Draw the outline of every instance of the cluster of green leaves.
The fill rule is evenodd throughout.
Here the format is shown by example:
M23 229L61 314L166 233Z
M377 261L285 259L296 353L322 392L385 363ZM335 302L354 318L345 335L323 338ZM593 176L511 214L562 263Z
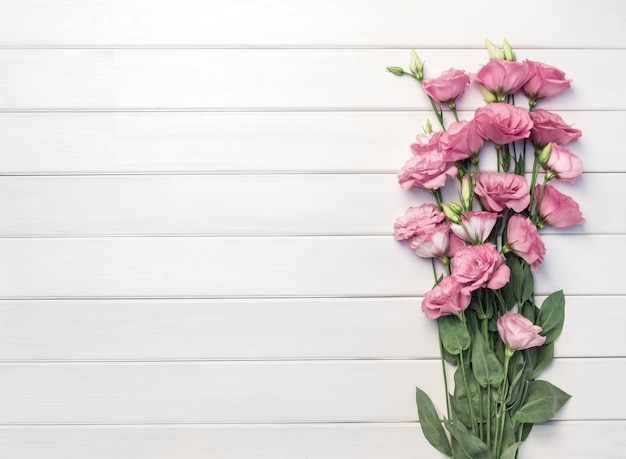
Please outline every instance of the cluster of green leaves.
M447 416L441 421L429 396L418 388L416 394L419 419L425 437L439 451L456 459L512 459L516 457L518 449L528 436L534 424L549 421L571 396L547 381L536 379L552 362L554 355L554 342L563 328L565 299L562 291L555 292L545 299L540 308L535 304L533 278L528 263L510 252L506 261L511 270L511 281L499 291L482 289L475 292L469 308L461 315L444 316L438 319L438 324L442 353L446 361L455 367L453 392L447 394ZM546 340L542 346L518 351L508 350L497 333L496 319L516 305L525 317L541 327Z

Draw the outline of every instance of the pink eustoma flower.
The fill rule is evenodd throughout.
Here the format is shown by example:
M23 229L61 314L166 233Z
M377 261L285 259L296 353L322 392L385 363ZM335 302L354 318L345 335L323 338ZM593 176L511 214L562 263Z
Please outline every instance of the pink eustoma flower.
M423 79L423 88L426 93L439 103L452 103L462 94L470 81L469 77L464 71L451 68L443 72L440 77L427 79Z
M461 224L451 224L451 231L456 235L463 240L473 244L482 243L487 239L497 221L499 214L491 212L479 211L469 211L461 214Z
M402 188L409 189L415 186L431 190L438 189L444 186L447 176L454 176L457 172L457 168L453 166L448 167L443 153L439 148L438 144L430 143L423 144L416 141L411 147L413 155L405 164L398 173L399 182Z
M555 67L543 63L526 60L525 61L531 72L531 78L527 81L523 87L523 91L531 101L533 103L539 100L553 96L570 88L570 80L565 80L565 73Z
M449 223L445 223L436 226L435 228L430 231L417 235L411 239L410 245L410 249L414 251L418 256L425 258L437 258L446 255L449 246L450 232Z
M530 204L530 192L528 184L524 177L512 173L504 172L484 172L477 175L476 180L475 194L479 196L482 203L486 210L496 212L500 212L509 207L517 212L522 212Z
M488 243L485 244L468 246L458 251L451 261L451 269L453 278L467 291L471 292L480 288L485 287L492 289L499 289L508 283L510 276L510 270L506 264L504 258L494 244Z
M528 319L521 314L508 311L498 319L496 324L499 335L508 348L515 350L522 350L543 345L547 338L538 334L542 331L542 328L534 324Z
M471 299L471 293L465 291L459 283L450 276L446 276L431 290L425 294L421 307L427 318L434 319L447 315L458 314L465 310L469 306Z
M515 214L509 220L507 227L507 244L514 253L531 265L531 270L535 273L539 271L539 265L543 260L546 250L545 246L541 239L536 226L530 219L520 214Z
M524 86L531 76L530 70L527 64L523 62L518 62L492 58L473 76L475 81L481 84L490 92L496 96L499 100L503 100L504 96L516 93Z
M531 134L531 139L537 148L542 148L551 142L554 144L565 145L579 138L582 134L580 130L573 128L565 123L561 117L556 113L541 109L536 109L529 113L533 123Z
M533 122L527 110L507 103L492 103L479 108L475 112L475 118L477 132L485 139L499 145L503 145L518 140L529 137L533 126Z
M398 218L394 225L394 238L397 240L404 240L409 239L418 234L426 233L434 229L436 225L444 220L445 216L434 204L423 204L417 207L409 207L405 212L403 216Z
M443 133L440 138L440 145L445 157L446 161L451 161L463 160L471 157L475 157L480 151L484 143L484 138L478 132L476 128L476 124L474 120L468 121L463 120L454 122L449 125L448 130Z
M563 228L584 223L585 219L583 218L578 205L573 199L557 190L549 184L543 188L543 195L541 195L542 185L537 185L534 191L536 201L541 197L539 208L539 218L540 216L539 226L542 227L546 225L558 228Z
M552 144L549 158L545 164L543 164L544 169L546 170L558 180L573 183L575 178L579 177L583 171L583 167L581 159L565 147L556 144Z

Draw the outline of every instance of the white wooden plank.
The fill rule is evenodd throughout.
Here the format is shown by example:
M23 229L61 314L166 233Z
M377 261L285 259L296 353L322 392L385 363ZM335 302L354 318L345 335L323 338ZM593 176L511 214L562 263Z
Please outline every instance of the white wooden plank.
M271 172L396 172L410 155L409 146L427 118L434 118L429 111L365 112L125 112L43 113L0 113L0 173L5 174L144 173ZM584 160L585 170L589 172L626 172L626 158L620 154L620 146L626 143L626 133L622 127L626 122L626 112L573 111L560 113L565 120L583 131L583 137L569 147ZM473 112L461 112L461 118L469 119Z
M434 359L440 356L435 323L425 318L420 309L420 298L346 298L299 299L216 300L86 300L0 301L0 360L141 360L145 361L221 359L232 360L320 359ZM556 346L556 357L618 357L626 354L626 344L613 325L626 322L626 310L623 296L568 296L566 300L566 324ZM595 314L588 313L592 306ZM606 317L612 318L607 326ZM540 305L544 298L537 298Z
M0 177L0 236L99 235L307 235L391 235L394 221L410 206L435 201L423 191L408 192L398 187L396 174L368 175L318 174L314 175L108 176L22 177ZM571 228L568 232L583 233L626 233L626 214L613 212L612 200L598 200L597 196L608 196L622 185L625 174L588 174L574 186L556 186L570 195L579 203L587 219L587 223ZM450 199L458 201L455 184L451 183Z
M461 0L447 1L438 9L430 8L423 2L400 0L353 3L349 0L323 1L294 0L286 1L216 1L188 0L152 2L148 0L125 2L106 0L49 2L44 0L22 0L18 2L3 1L0 44L4 46L71 46L80 45L129 46L163 45L258 46L388 46L400 44L427 46L481 46L486 32L495 41L507 36L511 43L538 46L587 47L617 47L626 45L624 30L624 10L622 4L606 0L594 2L558 0L545 4L536 0L525 4L524 9L492 0L469 3ZM558 27L536 27L529 34L528 25L537 23L537 13L540 9L543 23L557 23ZM495 20L490 11L497 11L500 20Z
M425 440L417 423L371 423L361 424L342 423L336 424L222 425L114 426L21 426L0 428L0 455L14 459L38 459L44 456L49 459L202 459L216 457L223 459L289 459L305 457L312 459L343 459L347 458L376 459L391 457L396 459L443 458ZM626 444L621 434L626 426L624 421L557 421L535 426L531 435L521 448L520 458L547 457L554 459L588 459L592 457L619 457Z
M0 364L0 422L4 424L93 423L104 424L188 423L356 422L395 422L414 421L417 417L413 394L417 385L431 395L441 414L445 408L440 362L436 360L424 361L399 360L395 361L332 361L141 363L82 363ZM615 397L622 387L621 376L625 360L621 358L603 359L557 359L543 377L574 396L554 419L571 420L624 420L626 401Z
M341 237L147 238L0 238L0 298L76 297L191 297L302 296L418 296L430 289L433 283L430 262L415 255L404 245L388 237ZM606 273L616 273L616 262L626 255L625 235L545 235L548 253L536 282L536 293L543 294L562 289L571 295L626 295L626 286Z
M408 49L358 50L296 49L28 49L0 49L0 110L79 109L95 110L156 109L260 110L305 109L429 109L429 102L411 77L399 78L384 70L389 65L408 65ZM538 50L519 50L518 57L547 62L562 69L575 80L574 89L541 103L541 107L553 109L602 110L626 108L626 97L613 89L621 85L620 73L613 71L612 63L626 59L626 50ZM426 75L435 76L452 66L475 72L489 59L484 50L437 49L421 54L427 63ZM456 105L473 110L484 103L478 89L472 88ZM602 85L598 84L598 74L603 75ZM255 69L252 74L245 69Z

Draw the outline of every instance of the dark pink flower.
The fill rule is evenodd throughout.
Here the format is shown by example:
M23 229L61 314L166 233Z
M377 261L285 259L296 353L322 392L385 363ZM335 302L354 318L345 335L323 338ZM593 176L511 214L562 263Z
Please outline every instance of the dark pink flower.
M532 76L526 83L523 88L524 92L533 103L541 99L553 96L568 89L572 80L565 80L565 73L555 67L542 63L533 61L526 60L524 61L529 68Z
M563 228L584 223L585 219L583 218L578 205L572 198L560 192L548 184L543 189L543 194L541 197L541 185L536 186L534 192L536 201L541 198L539 207L540 227L547 225L559 228Z
M451 276L445 276L433 289L426 293L422 302L422 310L428 319L435 319L447 315L457 314L463 311L469 306L471 299L471 293L465 291L459 283Z
M555 113L540 109L536 109L529 113L533 123L531 134L531 139L537 148L542 148L549 143L564 145L568 144L582 135L581 131L573 128L565 123L561 117Z
M440 103L450 103L455 101L455 99L461 95L470 81L469 77L464 71L451 68L443 72L440 77L437 78L423 79L423 90L436 101Z
M486 210L496 212L500 212L509 207L517 212L522 212L530 204L530 191L528 183L524 177L512 173L504 172L484 172L477 175L476 179L475 194L479 196L482 203Z
M394 225L394 238L397 240L404 240L409 239L418 234L426 233L434 229L436 225L444 220L445 216L443 212L439 211L436 205L430 204L423 204L417 207L409 207L405 212L403 216L398 218Z
M533 122L527 110L505 103L492 103L482 107L478 108L475 113L475 118L477 132L485 139L489 140L499 145L503 145L518 140L529 137L533 126Z
M540 237L536 226L530 219L520 214L515 214L509 220L507 227L507 245L510 247L511 251L526 261L530 265L533 272L538 272L540 263L542 262L546 251L545 246Z
M542 331L542 328L534 324L528 319L521 314L508 311L497 320L496 325L500 336L502 340L510 349L517 350L522 350L543 345L547 338L538 334Z
M440 138L440 145L446 160L451 162L465 159L476 156L480 151L484 143L484 138L477 132L475 120L468 121L462 120L450 124L447 131L443 132Z
M496 59L493 58L474 75L474 80L481 84L499 100L504 100L504 96L518 92L524 86L531 76L530 70L528 66L525 62L519 62Z
M506 264L504 258L494 244L487 243L479 245L471 245L459 250L451 260L452 277L469 292L485 287L492 289L499 289L508 283L510 276L510 270Z
M581 159L570 151L570 150L557 144L552 144L549 158L545 164L543 164L544 169L552 174L558 180L573 183L575 178L580 176L583 171L583 167Z

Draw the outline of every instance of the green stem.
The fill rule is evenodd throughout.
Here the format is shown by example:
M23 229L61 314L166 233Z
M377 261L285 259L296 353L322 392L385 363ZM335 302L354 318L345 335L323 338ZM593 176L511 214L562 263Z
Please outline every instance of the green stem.
M493 450L493 458L499 458L500 454L501 445L504 427L504 411L506 404L505 395L505 391L508 391L508 373L509 361L515 351L507 347L505 351L504 368L504 379L498 391L498 405L496 413L496 429Z
M454 117L457 122L459 121L458 112L457 114L456 106L455 102L450 102L448 105Z
M443 112L440 107L439 107L431 96L428 96L429 99L434 112L441 127L444 132L446 130L443 118Z
M537 154L534 155L533 168L531 177L530 192L530 199L531 197L529 208L531 219L536 223L535 218L533 220L535 203L534 190L537 180L538 173L539 169L539 162Z
M450 396L448 388L448 384L447 373L445 365L444 351L441 339L439 339L440 349L440 354L444 384L445 396L446 408L448 419L452 419L451 414L450 402L449 398Z
M471 399L471 394L469 390L469 386L467 381L466 370L465 363L464 365L463 351L461 351L459 355L460 357L460 365L461 365L463 381L466 392L468 403L469 410L472 421L472 428L475 434L478 433L476 417L475 417Z

